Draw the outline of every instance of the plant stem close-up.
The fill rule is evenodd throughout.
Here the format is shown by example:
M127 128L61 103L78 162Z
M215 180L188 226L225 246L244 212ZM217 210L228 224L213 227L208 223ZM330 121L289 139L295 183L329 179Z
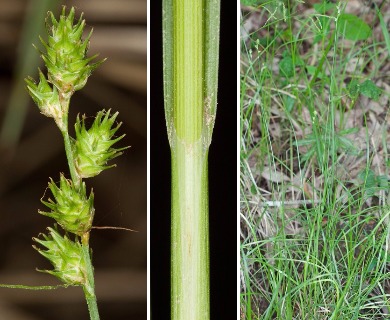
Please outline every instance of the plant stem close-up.
M171 152L172 172L171 253L171 319L208 319L210 314L209 299L209 234L208 211L208 152L215 120L216 111L219 35L219 1L202 2L194 1L178 1L164 0L163 5L163 28L164 94L166 123Z

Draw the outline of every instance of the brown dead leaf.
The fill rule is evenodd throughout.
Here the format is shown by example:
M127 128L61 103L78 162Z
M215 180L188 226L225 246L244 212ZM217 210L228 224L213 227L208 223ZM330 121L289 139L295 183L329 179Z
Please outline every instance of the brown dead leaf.
M281 172L274 170L269 167L265 166L262 171L261 175L263 178L272 182L280 183L282 182L286 182L290 181L290 178L286 175Z

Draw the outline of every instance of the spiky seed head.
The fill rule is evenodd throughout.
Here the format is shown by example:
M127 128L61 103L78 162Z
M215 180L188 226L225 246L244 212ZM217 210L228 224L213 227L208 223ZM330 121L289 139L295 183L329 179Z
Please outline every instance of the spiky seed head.
M87 178L95 176L104 170L116 166L114 165L107 165L108 161L122 154L122 151L129 147L119 148L112 148L112 145L122 139L125 135L113 138L115 133L121 125L120 123L114 127L112 127L118 114L118 112L110 116L110 110L107 111L103 110L98 113L90 129L87 130L85 124L85 117L77 117L75 128L76 138L74 142L73 148L76 170L81 178Z
M39 211L40 214L50 217L56 220L59 225L67 231L81 236L90 230L92 225L94 214L94 206L93 208L94 196L92 190L88 199L86 193L86 187L84 181L78 189L74 185L71 180L65 178L63 174L61 174L59 186L51 179L49 183L49 188L51 191L54 199L49 198L48 201L41 200L51 211L49 212Z
M86 265L82 250L81 244L77 241L72 241L66 236L68 235L63 236L59 234L56 228L49 228L49 235L41 234L41 238L33 238L34 241L44 247L46 250L40 248L36 246L33 246L38 252L50 261L54 268L53 270L39 270L39 271L48 273L55 276L65 283L71 285L84 285L86 282Z
M39 70L39 81L38 85L31 77L25 79L29 93L32 98L39 108L41 113L48 117L52 117L56 122L58 126L62 127L63 112L61 108L58 91L56 87L53 87L49 84L41 70Z
M75 15L75 9L72 7L67 16L66 9L64 5L62 12L58 21L57 21L52 12L48 13L46 24L48 35L48 39L46 43L42 38L40 39L46 50L46 53L42 53L42 57L48 69L48 80L52 83L64 94L70 94L84 87L93 70L99 66L104 60L93 63L89 63L97 57L96 55L87 59L87 53L92 29L87 37L83 41L82 36L85 25L85 21L82 14L77 22L74 21Z

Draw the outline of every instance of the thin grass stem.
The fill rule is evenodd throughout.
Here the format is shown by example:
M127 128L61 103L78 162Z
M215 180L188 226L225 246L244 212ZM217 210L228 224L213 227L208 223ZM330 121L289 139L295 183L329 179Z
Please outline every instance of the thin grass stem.
M90 249L88 243L84 244L83 242L82 247L83 255L86 262L86 269L87 276L86 283L83 287L83 289L88 307L90 318L92 320L100 320L98 309L96 295L95 293L94 276L93 268L90 255Z

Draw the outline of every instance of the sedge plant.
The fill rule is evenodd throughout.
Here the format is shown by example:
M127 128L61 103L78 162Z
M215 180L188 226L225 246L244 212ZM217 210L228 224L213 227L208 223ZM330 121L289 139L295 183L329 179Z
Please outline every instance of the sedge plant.
M389 93L380 88L379 76L388 63L388 53L386 41L387 28L382 28L383 37L364 22L365 15L353 16L344 7L348 4L342 1L317 3L306 7L297 2L270 1L246 1L246 5L256 5L256 9L241 9L245 20L256 17L254 25L243 23L241 62L241 201L241 319L277 319L389 319L389 260L389 168L389 111L384 101L388 101ZM370 118L377 104L384 110L374 126ZM373 63L375 69L366 68Z
M45 63L47 70L47 76L39 69L39 81L35 82L31 77L26 79L27 88L30 95L39 108L40 112L46 116L53 118L63 137L66 155L70 173L70 179L64 174L60 174L59 183L50 178L48 190L53 196L41 201L48 208L44 211L39 211L40 214L53 218L56 222L53 227L49 227L47 233L33 239L37 245L33 247L52 263L54 270L42 270L55 276L63 282L63 286L82 286L85 295L91 320L99 320L99 315L95 291L94 276L89 239L95 211L93 190L89 192L83 179L96 176L104 170L116 166L107 164L108 161L120 155L125 148L113 148L113 145L125 136L114 137L121 124L115 124L118 113L111 114L109 109L98 112L93 124L88 129L85 123L85 116L77 117L75 125L75 137L70 137L68 129L68 115L70 100L73 94L84 87L93 70L105 60L94 62L97 56L87 57L87 52L92 31L83 39L85 20L81 17L75 22L75 9L71 8L69 13L64 6L58 21L52 12L49 12L46 23L48 35L47 42L40 38L44 48L41 56ZM4 287L31 289L52 289L59 286L32 287L21 285L0 285Z
M219 46L219 31L220 1L163 0L163 60L165 113L168 137L171 150L172 169L171 238L171 319L176 320L209 319L209 241L208 218L208 151L211 142L216 113Z

